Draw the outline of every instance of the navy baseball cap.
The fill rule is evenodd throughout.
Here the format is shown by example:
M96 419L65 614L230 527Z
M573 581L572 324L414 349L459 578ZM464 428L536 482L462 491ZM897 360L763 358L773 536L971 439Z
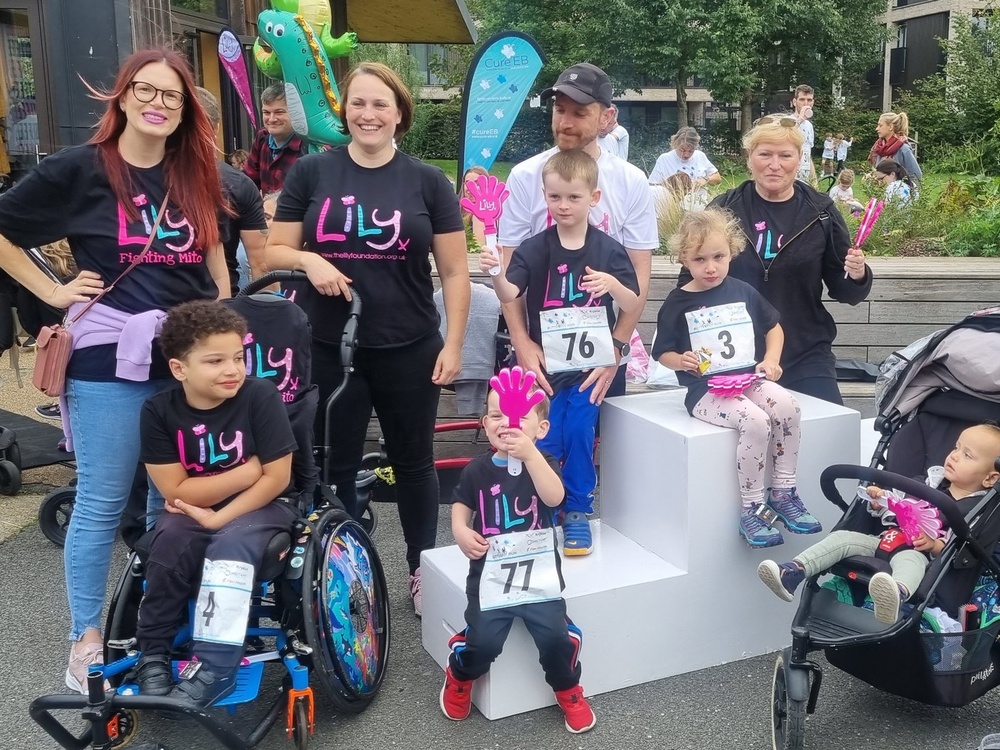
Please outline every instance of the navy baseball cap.
M597 101L606 107L610 107L612 103L613 86L607 74L601 68L589 63L581 63L569 67L561 73L553 86L541 92L541 100L545 101L553 97L558 93L564 94L577 103L582 104L589 104Z

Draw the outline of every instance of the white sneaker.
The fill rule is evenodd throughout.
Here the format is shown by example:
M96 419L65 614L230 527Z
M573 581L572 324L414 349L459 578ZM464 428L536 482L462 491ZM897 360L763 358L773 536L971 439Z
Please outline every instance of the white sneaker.
M869 592L874 604L874 615L876 620L882 623L889 624L895 623L899 616L901 597L900 587L890 575L882 571L872 576L869 585Z
M409 576L409 590L413 603L415 615L422 618L422 604L421 581L421 569L418 568L415 573Z
M71 648L69 662L65 676L65 684L70 690L84 695L88 695L87 680L89 667L93 665L103 665L103 645L99 643L84 645L75 642ZM105 681L105 690L109 689L109 684Z

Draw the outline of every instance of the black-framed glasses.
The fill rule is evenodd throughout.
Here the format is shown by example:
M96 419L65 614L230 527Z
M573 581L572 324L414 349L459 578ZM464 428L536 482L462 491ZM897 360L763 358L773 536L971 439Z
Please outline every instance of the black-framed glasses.
M754 127L761 125L777 124L787 128L793 128L798 126L798 120L790 115L782 114L773 114L771 115L766 115L760 118L753 123Z
M140 81L133 81L128 85L133 94L138 101L145 103L151 102L156 98L157 94L161 94L161 100L167 109L176 110L180 109L184 104L187 98L185 94L179 91L167 89L160 89L148 83Z

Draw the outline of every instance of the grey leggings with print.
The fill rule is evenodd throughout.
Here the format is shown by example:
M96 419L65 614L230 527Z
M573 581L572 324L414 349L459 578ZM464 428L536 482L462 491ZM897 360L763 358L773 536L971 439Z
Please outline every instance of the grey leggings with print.
M722 397L709 392L699 399L693 410L694 417L711 424L736 429L739 434L737 446L737 468L742 504L746 506L764 502L764 473L769 453L773 463L771 488L787 489L795 486L801 431L800 425L801 415L797 402L792 394L776 383L761 379L750 385L739 397Z

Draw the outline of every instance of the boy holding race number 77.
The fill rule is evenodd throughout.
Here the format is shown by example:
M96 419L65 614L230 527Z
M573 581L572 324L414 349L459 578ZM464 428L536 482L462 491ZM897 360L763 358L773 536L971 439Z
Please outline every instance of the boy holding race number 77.
M523 242L511 256L502 258L503 273L490 277L500 301L507 304L525 295L529 337L543 349L545 375L553 391L549 433L539 441L539 447L560 459L566 490L563 553L569 556L588 555L594 547L587 514L592 513L593 491L597 483L592 454L600 399L605 395L611 380L599 381L583 390L588 370L617 363L616 355L628 355L628 344L611 337L616 321L615 302L623 314L635 312L640 303L636 273L624 246L588 223L590 209L600 201L597 161L581 150L556 152L542 168L542 185L545 201L555 225ZM499 262L491 253L480 254L480 269L487 273Z

